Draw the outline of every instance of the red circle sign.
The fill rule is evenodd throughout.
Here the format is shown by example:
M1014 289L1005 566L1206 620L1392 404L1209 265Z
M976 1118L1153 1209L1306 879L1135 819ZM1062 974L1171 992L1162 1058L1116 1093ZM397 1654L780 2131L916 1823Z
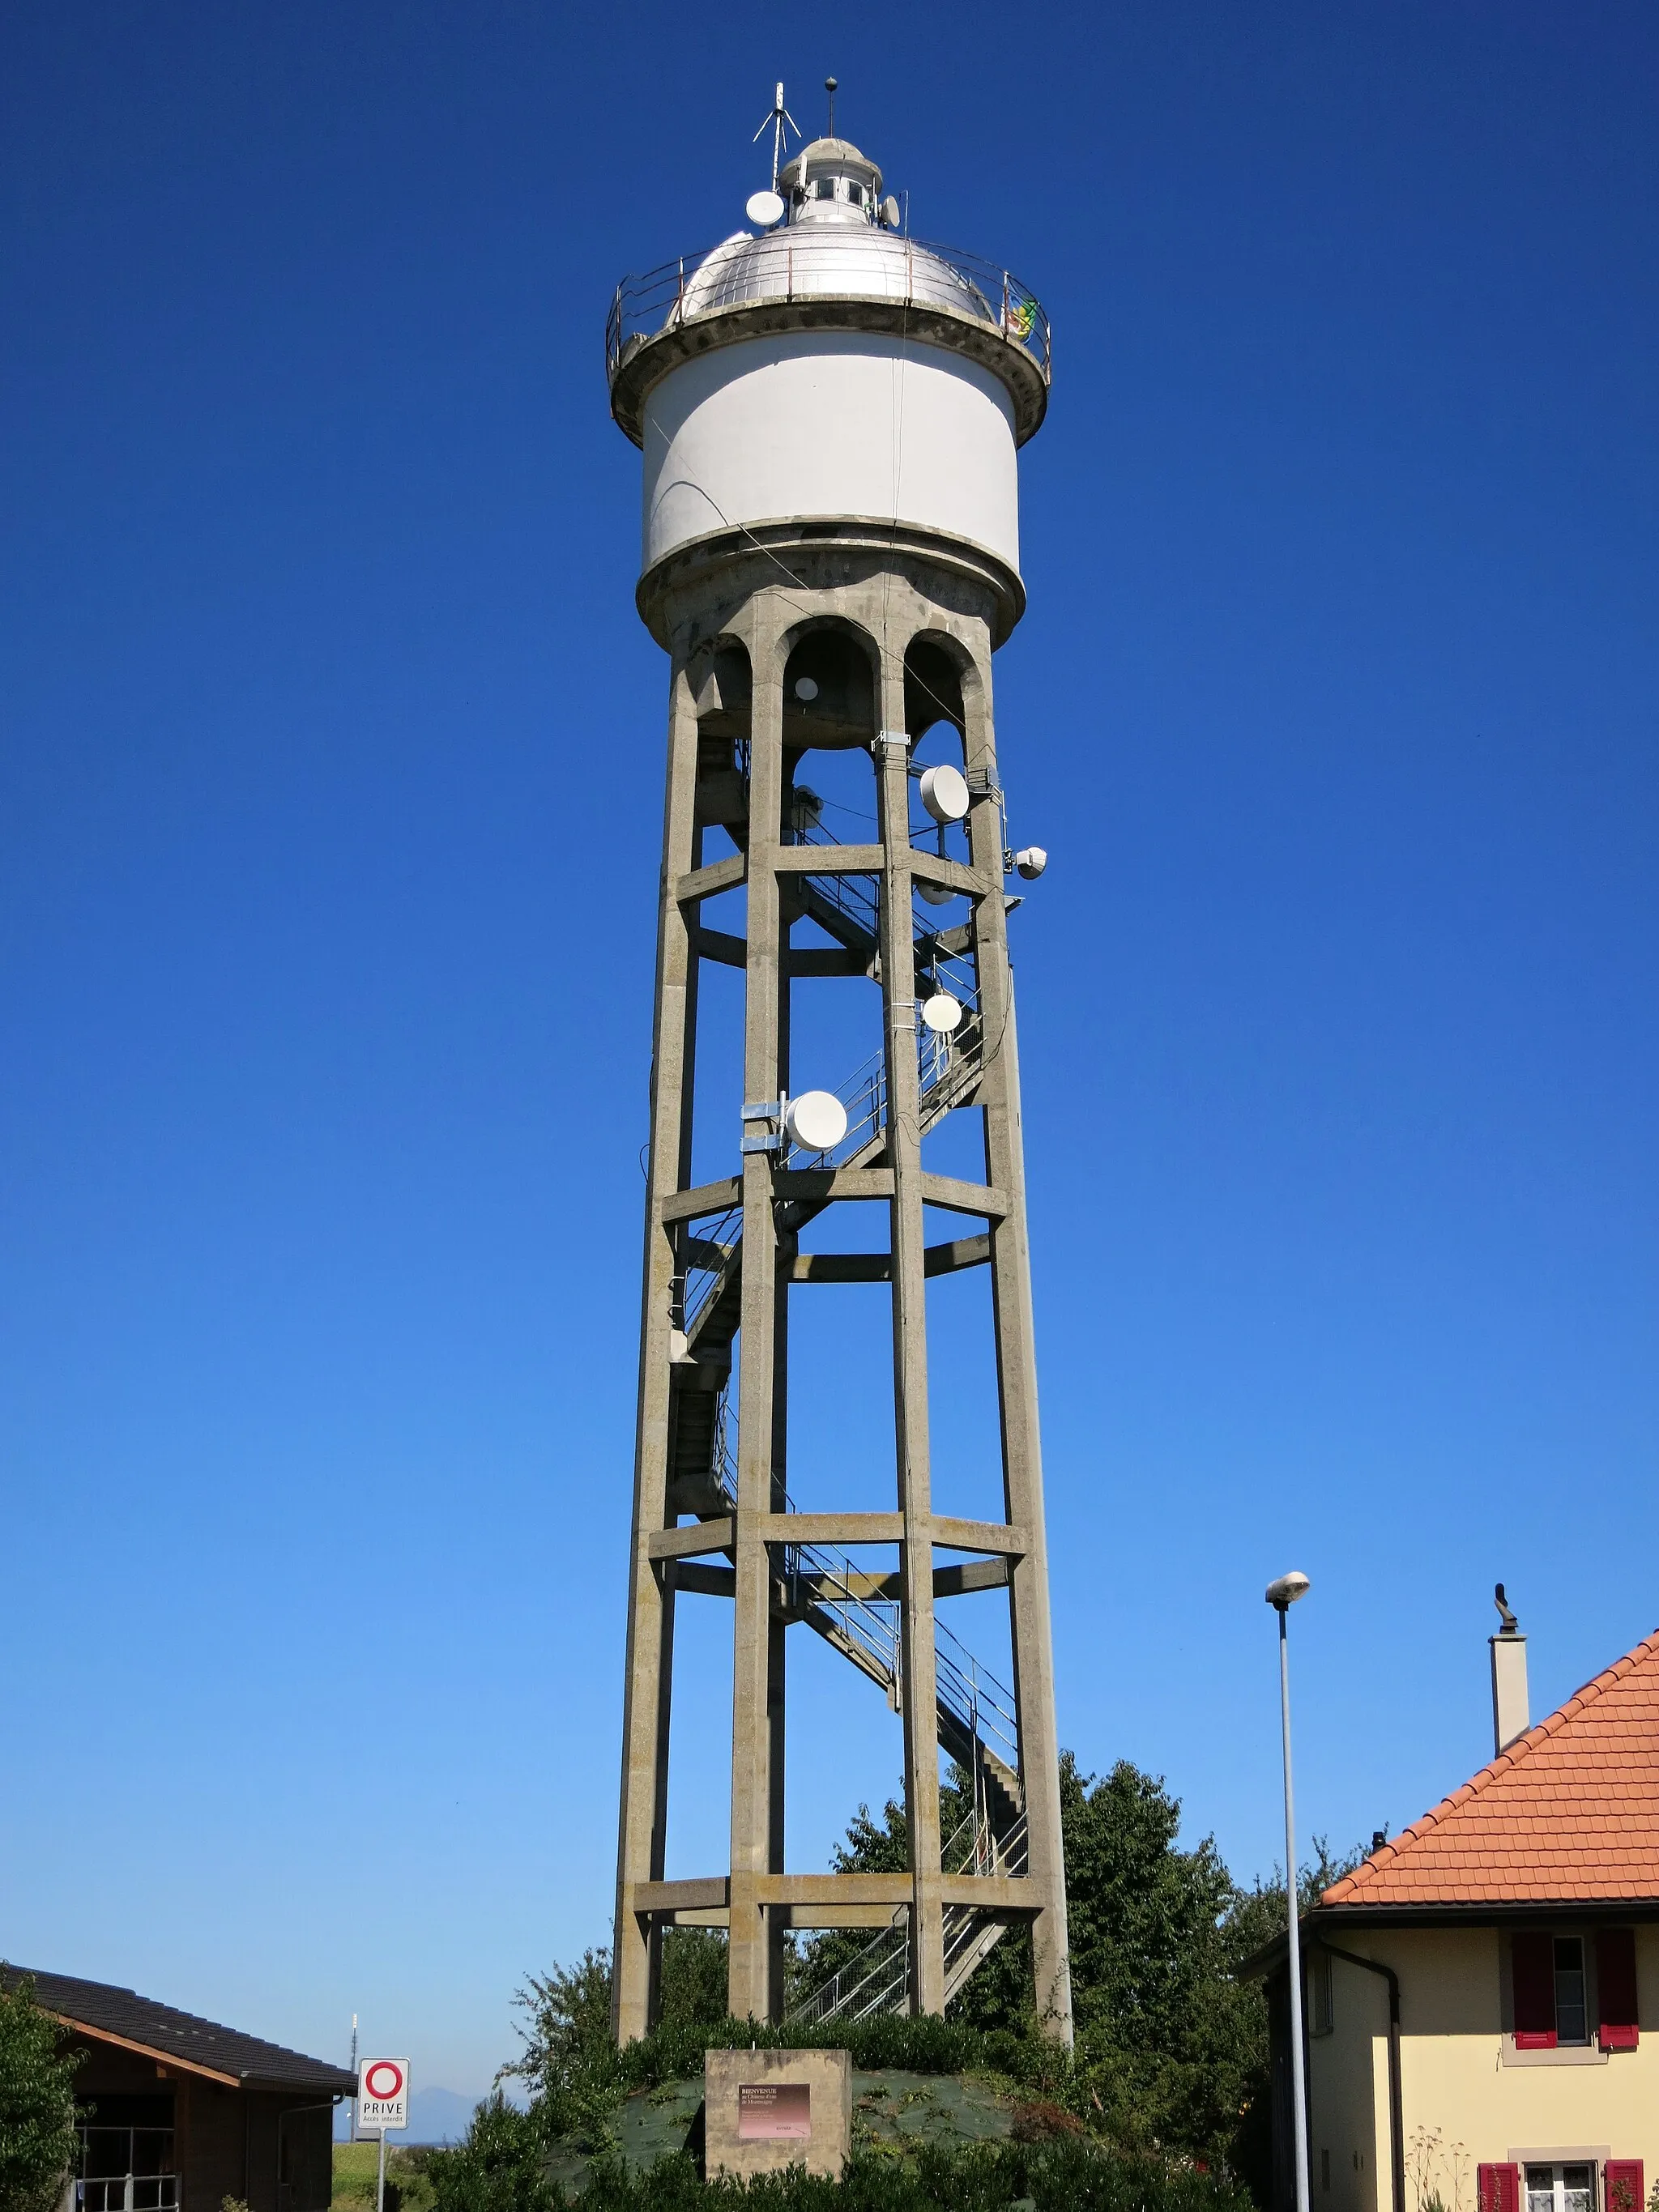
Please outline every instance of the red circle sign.
M395 2100L401 2093L404 2086L404 2077L400 2069L389 2061L374 2062L366 2071L364 2078L365 2093L372 2099L388 2101ZM382 2078L390 2075L391 2087L380 2086Z

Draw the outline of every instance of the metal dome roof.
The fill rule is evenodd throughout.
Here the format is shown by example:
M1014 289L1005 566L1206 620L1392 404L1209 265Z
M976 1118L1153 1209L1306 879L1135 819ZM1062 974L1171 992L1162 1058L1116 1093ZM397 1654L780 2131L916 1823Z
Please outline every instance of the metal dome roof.
M1000 315L970 276L928 247L856 219L849 222L803 222L758 235L737 232L713 249L687 280L677 314L682 319L764 301L809 299L885 300L937 308L996 327Z

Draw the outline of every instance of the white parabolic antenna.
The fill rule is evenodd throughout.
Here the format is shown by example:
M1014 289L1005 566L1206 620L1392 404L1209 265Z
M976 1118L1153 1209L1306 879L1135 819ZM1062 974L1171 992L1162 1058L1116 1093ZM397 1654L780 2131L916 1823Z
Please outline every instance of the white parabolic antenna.
M817 1152L830 1151L845 1138L848 1126L847 1110L840 1099L826 1091L811 1091L788 1101L785 1111L785 1126L793 1140L804 1150Z
M772 228L781 220L785 213L785 204L780 195L772 190L763 189L751 195L745 204L745 213L748 220L758 228L764 229Z
M942 824L963 821L969 808L969 791L962 772L948 763L932 766L924 771L920 781L920 793L924 807L933 820Z
M931 996L921 1007L922 1019L928 1029L937 1034L948 1035L956 1030L963 1019L964 1010L961 1003L947 992Z

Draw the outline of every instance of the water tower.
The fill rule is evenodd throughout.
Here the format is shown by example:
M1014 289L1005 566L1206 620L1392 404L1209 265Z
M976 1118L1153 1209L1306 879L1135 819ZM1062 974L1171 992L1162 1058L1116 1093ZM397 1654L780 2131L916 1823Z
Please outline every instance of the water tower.
M730 2010L739 2017L857 2018L880 2008L938 2014L1012 1926L1031 1929L1039 2012L1062 2039L1072 2027L1016 1031L1005 929L1016 878L1042 872L1040 850L1012 854L994 730L992 656L1021 617L1016 452L1043 422L1050 377L1048 322L1033 295L1002 268L912 239L875 163L832 131L784 164L782 88L771 118L773 187L749 202L750 228L618 287L606 332L611 413L643 453L642 618L671 660L616 1926L615 2028L627 2040L653 2018L662 1931L691 1924L728 1929ZM784 1864L788 1654L815 1635L867 1680L871 1728L901 1724L911 1867L902 1875L836 1875ZM676 1615L690 1602L732 1607L730 1862L665 1879L669 1789L710 1785L670 1760ZM786 1997L788 1930L863 1930L830 1984ZM930 1451L930 1388L956 1387L971 1338L986 1434ZM1007 1662L982 1665L951 1622L1006 1605ZM980 1298L978 1334L929 1330L929 1282L961 1274L933 1297ZM791 1495L791 1442L811 1442L817 1494ZM878 1323L838 1335L836 1300L880 1301ZM878 1445L867 1422L836 1479L836 1438L879 1407ZM979 1517L958 1510L967 1463L986 1470ZM941 1833L940 1753L953 1763L952 1819ZM860 1067L845 1041L863 1025L870 1054Z

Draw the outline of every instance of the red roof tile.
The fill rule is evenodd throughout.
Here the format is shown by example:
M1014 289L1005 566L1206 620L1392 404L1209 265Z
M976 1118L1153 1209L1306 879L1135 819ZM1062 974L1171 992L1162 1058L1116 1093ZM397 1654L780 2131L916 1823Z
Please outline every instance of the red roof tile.
M1659 1899L1659 1632L1654 1632L1412 1826L1323 1893L1322 1905L1343 1907Z

